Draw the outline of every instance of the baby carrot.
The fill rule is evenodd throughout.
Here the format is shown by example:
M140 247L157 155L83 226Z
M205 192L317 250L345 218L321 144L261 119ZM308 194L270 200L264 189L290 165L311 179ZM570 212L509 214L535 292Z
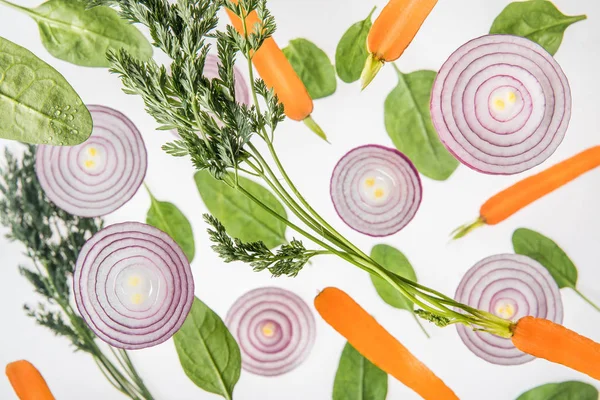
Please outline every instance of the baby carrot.
M453 232L453 238L457 239L464 236L474 229L480 226L498 224L526 206L600 165L600 146L594 146L537 174L523 180L502 191L486 201L480 209L480 217L473 223L464 225Z
M314 300L315 307L323 319L344 337L360 353L374 364L412 389L425 399L438 400L442 399L447 400L458 399L451 389L439 378L413 355L345 292L334 287L327 287Z
M532 355L552 362L561 364L600 380L600 343L595 342L551 321L528 316L520 319L514 327L512 341L515 346L522 351Z
M412 41L427 17L436 4L438 0L390 0L373 24L369 32L367 40L367 49L370 54L365 64L361 77L363 89L372 81L385 62L393 61L399 58Z
M7 364L5 372L17 396L21 400L55 400L55 398L52 394L40 372L29 362L25 360L20 360Z
M279 100L283 104L285 114L291 119L304 122L311 130L327 141L326 135L310 115L313 110L313 102L305 86L294 70L282 51L272 37L268 37L252 57L252 61L258 73L268 87L273 89ZM241 19L229 9L226 10L233 25L240 34L244 34L244 28ZM252 32L256 24L260 22L257 14L255 10L246 17L246 32Z

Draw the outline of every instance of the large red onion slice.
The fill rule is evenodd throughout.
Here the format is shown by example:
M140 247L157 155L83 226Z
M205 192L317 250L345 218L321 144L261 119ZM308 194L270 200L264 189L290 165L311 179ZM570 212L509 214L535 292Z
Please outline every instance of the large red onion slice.
M232 334L237 339L242 355L242 365L245 370L262 376L274 376L283 374L296 368L307 358L314 344L316 333L314 316L305 302L297 295L289 291L274 287L266 287L253 290L245 294L236 301L227 314L226 323Z
M194 298L194 284L189 263L183 251L170 236L155 227L137 222L127 222L109 226L96 234L84 245L78 257L74 273L74 294L77 307L85 321L98 337L115 347L127 349L138 349L156 345L168 339L180 328L189 312Z
M529 169L543 162L556 150L565 135L571 115L571 93L567 78L554 58L539 45L525 38L507 35L488 35L468 42L453 53L440 70L433 87L431 102L431 112L434 125L443 143L463 164L481 172L491 174L515 174Z
M330 185L330 193L335 209L342 220L353 229L364 234L376 237L389 236L399 231L410 222L418 210L422 196L422 189L420 180L417 170L409 159L397 150L377 145L365 145L353 149L341 158L333 172Z
M123 114L108 107L96 105L88 105L94 124L93 132L86 142L72 147L39 145L36 154L36 171L40 184L49 199L59 207L71 214L84 217L96 217L111 213L129 201L138 190L144 179L147 167L147 154L143 139L135 125Z
M563 318L563 306L558 286L548 271L536 261L523 255L507 254L500 254L483 259L470 269L459 284L455 297L458 302L486 311L505 319L516 321L525 316L531 316L547 319L560 324ZM509 339L503 338L483 332L476 332L462 325L457 325L458 333L465 344L474 354L491 363L503 365L516 365L531 361L535 358L518 350Z

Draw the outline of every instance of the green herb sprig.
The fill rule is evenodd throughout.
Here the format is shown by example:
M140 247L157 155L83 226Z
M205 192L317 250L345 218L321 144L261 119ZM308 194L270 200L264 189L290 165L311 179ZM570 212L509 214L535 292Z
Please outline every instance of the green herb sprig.
M113 71L121 75L126 92L141 95L148 111L164 129L177 128L183 139L164 147L168 153L178 156L189 155L198 170L206 169L216 178L238 191L268 213L323 249L313 254L297 244L282 247L275 253L268 252L258 243L245 243L229 238L216 220L210 218L212 239L217 243L214 247L224 259L248 262L258 269L268 269L277 274L296 275L305 264L304 259L319 254L332 254L384 280L417 306L436 316L505 337L511 337L511 322L460 303L445 295L388 271L339 233L313 209L296 187L285 170L274 147L275 129L284 116L275 96L259 78L255 82L251 59L264 39L274 32L275 26L264 0L225 0L180 0L172 6L163 0L91 0L96 4L112 4L117 6L122 16L148 26L155 44L172 58L170 73L152 61L143 63L131 57L124 51L112 54ZM240 171L249 174L263 181L301 222L297 224L278 213L247 190L238 178ZM238 51L246 58L254 105L250 107L236 103L234 91L233 62ZM240 34L230 27L224 31L214 31L217 21L216 12L224 4L242 21L254 10L262 22L255 24L250 32L244 23ZM219 77L211 80L202 77L205 56L213 48L207 39L215 39L220 62ZM268 150L261 153L252 140L262 141ZM268 110L262 114L259 95ZM165 39L172 36L178 39Z
M112 356L108 356L96 343L94 334L77 314L70 302L70 282L79 251L88 239L103 227L103 221L98 218L82 218L71 215L51 203L45 195L37 179L35 169L35 146L28 146L20 159L9 150L5 150L5 164L0 170L0 223L9 229L7 239L22 243L25 247L25 254L31 261L33 267L19 266L20 273L33 285L35 291L44 299L35 306L24 306L27 315L35 319L38 324L49 329L56 335L69 339L76 351L81 351L91 355L104 375L115 388L130 398L136 400L152 400L153 398L135 369L126 351L109 347ZM117 365L111 360L116 360Z

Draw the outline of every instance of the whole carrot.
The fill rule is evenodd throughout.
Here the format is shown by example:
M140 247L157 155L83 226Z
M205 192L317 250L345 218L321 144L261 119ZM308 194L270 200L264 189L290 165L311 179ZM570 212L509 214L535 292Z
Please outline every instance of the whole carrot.
M367 49L370 53L361 76L362 90L372 81L385 62L393 61L399 58L412 41L425 20L436 4L438 0L390 0L373 24L369 32L367 40Z
M314 306L325 321L349 341L351 345L368 360L412 389L425 399L438 400L443 400L459 399L449 387L413 355L345 292L334 287L327 287L314 300Z
M594 146L539 173L523 180L502 191L491 198L482 205L479 218L473 223L464 225L453 232L453 239L461 238L477 227L485 225L494 225L503 221L526 206L600 165L600 146Z
M528 316L520 319L514 327L512 341L515 346L522 351L532 355L552 362L561 364L600 380L600 343L595 342L551 321Z
M52 394L40 372L29 362L25 360L20 360L7 364L5 372L17 396L21 400L55 400L55 398Z
M285 114L290 118L297 121L302 121L315 133L326 140L326 135L310 115L313 110L313 102L305 86L294 70L282 51L271 36L265 40L261 46L252 56L252 62L258 73L268 87L273 89L279 100L283 104ZM246 33L252 32L256 24L261 24L256 11L252 11L246 18ZM226 9L233 25L240 34L244 35L244 27L240 18L230 10Z

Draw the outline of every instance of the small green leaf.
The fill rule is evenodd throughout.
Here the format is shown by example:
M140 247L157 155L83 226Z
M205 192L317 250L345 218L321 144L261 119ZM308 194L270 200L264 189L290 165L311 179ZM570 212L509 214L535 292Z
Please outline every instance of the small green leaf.
M539 386L528 391L520 395L516 400L598 400L599 393L595 387L587 383L576 381L567 381L560 383L551 383Z
M230 235L246 242L263 241L270 250L286 242L285 235L286 225L281 221L270 214L237 190L230 187L226 184L213 178L207 171L200 171L195 174L196 184L203 200L210 213L221 221ZM246 178L239 177L239 184L254 196L282 216L286 218L286 212L283 206L272 193L260 185Z
M187 376L198 386L206 391L220 395L227 399L231 399L234 387L239 379L241 370L241 354L237 343L219 316L200 300L195 298L192 308L181 329L173 336L175 345L180 362Z
M373 247L371 251L371 258L387 270L400 276L416 282L417 278L414 270L410 263L403 253L393 247L384 244L380 244ZM413 312L413 303L395 289L387 282L381 278L371 274L371 279L375 288L382 299L387 303L395 308L404 309Z
M28 143L72 146L84 142L92 133L92 117L80 97L60 73L26 49L0 37L0 138L15 140Z
M333 392L333 400L385 400L387 394L388 382L388 378L387 374L365 358L348 343L346 343L338 367L335 378Z
M584 300L600 312L600 308L589 299L576 288L578 277L578 272L576 267L567 254L551 239L539 233L529 229L523 228L518 228L513 234L512 240L515 253L527 256L537 261L548 270L560 288L568 287L572 289Z
M134 57L146 61L153 55L152 46L141 32L135 27L126 21L120 18L116 11L108 7L103 6L86 9L85 2L78 0L50 0L33 9L25 8L2 0L0 3L7 5L27 14L37 22L43 45L52 56L76 65L91 67L110 67L106 54L108 50L124 49Z
M572 24L587 18L585 15L573 16L567 16L561 13L552 2L545 0L531 0L514 2L508 5L495 20L490 30L490 34L508 34L525 37L539 44L547 50L550 54L554 55L558 50L563 39L565 30Z
M186 255L190 264L193 260L195 255L195 245L192 227L189 221L181 211L173 204L169 202L158 201L146 186L151 199L151 205L146 218L146 223L155 227L166 233L174 240L178 243Z
M374 7L366 19L352 25L344 34L337 45L335 59L335 66L337 73L341 80L347 83L351 83L357 81L360 77L368 55L366 44L368 34L372 24L371 17L376 7Z
M384 106L384 119L387 132L397 149L410 158L420 173L434 180L446 180L454 171L459 163L447 150L441 142L432 122L429 105L431 92L436 73L432 71L422 70L405 75L396 68L398 79L398 84L386 98Z
M565 252L553 241L549 238L539 233L529 229L523 228L519 228L513 233L512 240L515 253L527 256L537 261L547 269L553 277L560 288L568 287L574 289L576 288L578 276L577 268Z
M306 87L311 98L316 99L326 97L332 94L336 91L337 82L334 68L326 53L311 42L302 38L290 40L290 43L283 50L284 54Z

